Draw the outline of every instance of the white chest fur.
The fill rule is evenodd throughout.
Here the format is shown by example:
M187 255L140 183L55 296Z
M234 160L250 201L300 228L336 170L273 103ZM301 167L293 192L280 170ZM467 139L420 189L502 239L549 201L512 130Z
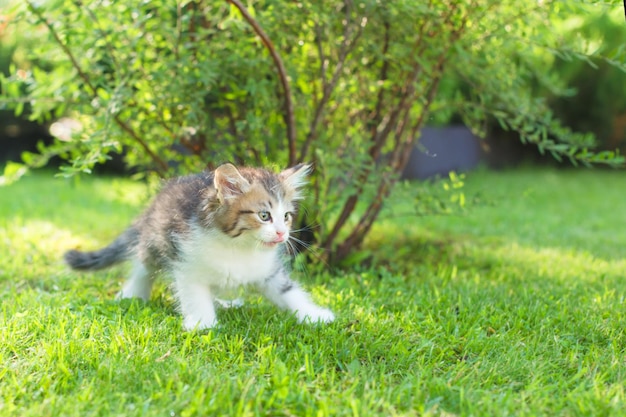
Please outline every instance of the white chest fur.
M203 233L196 233L193 238L181 245L182 252L181 261L175 265L177 278L201 282L217 289L226 289L262 281L268 278L278 270L281 264L277 251L263 248L255 248L241 247L214 235Z

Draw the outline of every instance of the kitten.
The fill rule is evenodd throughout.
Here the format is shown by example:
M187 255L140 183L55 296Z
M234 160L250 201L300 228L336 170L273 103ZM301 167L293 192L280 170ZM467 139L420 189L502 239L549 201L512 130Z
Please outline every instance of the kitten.
M214 302L220 293L244 285L256 286L267 298L279 307L294 312L299 321L330 322L335 318L332 312L313 303L307 293L291 280L284 263L285 245L288 241L293 220L310 165L299 165L277 174L258 168L237 168L231 164L223 164L214 171L179 178L168 182L145 212L109 246L94 252L67 251L64 256L67 263L75 270L97 270L127 260L132 262L131 274L119 294L120 298L137 297L148 300L155 273L162 270L171 275L175 293L183 318L184 328L188 330L212 328L217 324Z

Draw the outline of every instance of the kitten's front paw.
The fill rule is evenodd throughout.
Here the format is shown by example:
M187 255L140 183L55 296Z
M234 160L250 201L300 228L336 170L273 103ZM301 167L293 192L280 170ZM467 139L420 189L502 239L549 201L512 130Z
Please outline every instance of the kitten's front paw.
M329 323L334 321L335 317L334 313L328 309L316 306L301 310L298 310L296 314L299 322L322 323Z
M190 316L184 318L183 322L183 326L186 331L199 331L209 329L217 326L217 319L215 318L211 319L207 318L203 319L199 319L195 317Z

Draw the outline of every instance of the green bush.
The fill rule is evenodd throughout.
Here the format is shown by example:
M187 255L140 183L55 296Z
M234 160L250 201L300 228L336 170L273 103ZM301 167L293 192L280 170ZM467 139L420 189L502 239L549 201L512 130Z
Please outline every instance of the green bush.
M574 13L586 13L590 6L554 1L473 0L468 2L422 1L330 0L316 2L248 1L245 8L238 0L214 1L88 2L76 0L51 0L43 3L28 1L15 3L15 22L41 38L31 55L52 65L50 72L33 65L25 79L13 75L3 81L7 92L15 92L14 84L26 85L34 119L49 119L63 113L81 121L83 131L43 151L43 157L27 156L27 162L42 164L49 155L60 154L68 159L65 174L87 171L111 152L125 150L129 164L151 169L162 176L197 170L223 162L288 165L309 160L318 166L308 207L311 222L316 222L315 239L331 262L342 260L363 242L397 181L422 126L432 118L439 121L457 113L479 134L488 116L497 119L505 128L519 131L523 141L534 143L543 151L578 162L620 164L624 161L610 152L593 153L594 137L562 128L532 85L537 79L542 86L558 83L558 76L548 71L555 53L574 59L587 59L573 40L566 45L558 32L548 29L546 22L561 22ZM456 90L454 78L470 87L468 95ZM625 70L623 54L613 64Z

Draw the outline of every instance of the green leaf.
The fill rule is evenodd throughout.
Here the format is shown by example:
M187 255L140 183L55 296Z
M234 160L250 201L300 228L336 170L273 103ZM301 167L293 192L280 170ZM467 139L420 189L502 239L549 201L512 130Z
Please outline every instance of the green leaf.
M28 167L23 164L18 163L10 161L5 165L3 174L0 178L0 186L5 186L15 182L28 172Z

